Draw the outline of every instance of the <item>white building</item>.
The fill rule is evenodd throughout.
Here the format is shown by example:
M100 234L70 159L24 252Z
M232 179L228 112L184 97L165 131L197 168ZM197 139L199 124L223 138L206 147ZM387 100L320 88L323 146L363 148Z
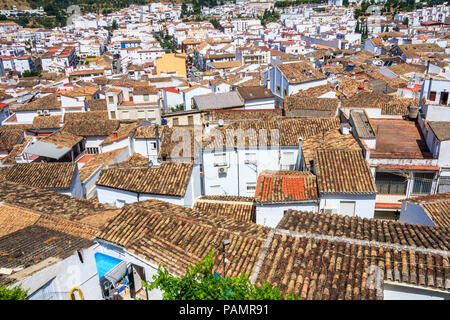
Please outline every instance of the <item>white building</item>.
M99 202L116 206L121 207L126 203L131 203L151 199L156 199L183 206L192 207L195 198L201 194L199 166L193 164L168 162L163 164L146 168L114 169L116 168L103 169L97 181L97 196Z
M310 63L304 62L294 62L292 63L284 63L271 68L265 72L264 77L265 85L269 84L269 89L277 96L282 99L287 96L295 94L302 90L304 90L313 87L327 84L327 77L318 70L314 69Z

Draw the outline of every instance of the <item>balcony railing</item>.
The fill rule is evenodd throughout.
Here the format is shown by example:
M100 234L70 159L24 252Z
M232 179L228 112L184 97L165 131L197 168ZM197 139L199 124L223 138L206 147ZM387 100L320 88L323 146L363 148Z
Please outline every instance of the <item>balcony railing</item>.
M377 180L376 182L377 192L380 194L389 194L406 195L406 193L407 183L405 182L400 181L384 180Z
M432 183L433 179L419 178L416 177L414 181L414 184L412 194L416 195L429 194L431 193Z

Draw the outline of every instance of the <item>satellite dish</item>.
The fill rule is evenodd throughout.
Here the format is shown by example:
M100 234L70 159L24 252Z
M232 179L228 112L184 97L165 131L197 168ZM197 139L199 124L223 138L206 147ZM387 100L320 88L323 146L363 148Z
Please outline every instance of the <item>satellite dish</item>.
M220 125L218 126L223 126L224 124L224 123L223 119L219 119L218 124Z

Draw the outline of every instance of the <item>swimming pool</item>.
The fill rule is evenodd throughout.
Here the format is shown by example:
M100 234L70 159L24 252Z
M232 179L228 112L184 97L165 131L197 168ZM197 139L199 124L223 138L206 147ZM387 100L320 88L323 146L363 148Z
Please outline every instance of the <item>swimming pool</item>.
M99 253L95 253L95 259L99 278L101 278L118 264L123 260L121 260L105 254Z

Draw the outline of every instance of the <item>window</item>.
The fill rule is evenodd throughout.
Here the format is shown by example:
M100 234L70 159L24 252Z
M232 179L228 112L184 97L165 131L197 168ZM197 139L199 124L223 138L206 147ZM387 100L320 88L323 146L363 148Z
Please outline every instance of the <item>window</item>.
M144 101L149 101L149 95L148 94L144 94Z
M152 150L156 150L156 142L151 142L151 148Z
M173 118L173 126L178 126L179 124L178 118Z
M287 90L285 88L283 92L284 96L287 96Z
M434 91L430 91L429 96L429 100L431 101L435 101L436 97L436 92Z
M226 158L226 153L216 153L218 154L214 154L214 166L225 166L227 165Z
M115 111L111 111L110 113L111 117L111 119L116 119L116 116Z
M188 125L193 125L194 123L194 121L193 116L188 116Z
M439 180L438 191L438 193L443 193L450 192L450 176L441 176Z
M114 97L112 96L108 96L108 99L109 103L114 103Z
M281 90L280 86L277 86L276 88L279 93Z
M294 152L285 152L284 154L283 152L282 165L281 163L282 170L292 170L294 169L295 161L294 156Z
M377 191L380 194L389 194L404 195L406 194L407 182L406 178L398 174L386 173L376 173L375 179Z
M434 177L434 173L414 173L414 179L413 194L430 194L431 192L432 182Z
M441 92L440 96L440 100L439 104L443 105L447 105L448 97L449 97L449 93L447 92Z
M252 193L254 193L256 190L256 183L252 182L248 182L250 183L247 183L246 188L247 192Z
M344 215L350 216L354 216L355 214L355 208L356 202L354 201L341 201L340 204L340 210L339 214Z
M98 154L99 152L99 148L95 147L90 147L86 148L86 153L89 154Z

